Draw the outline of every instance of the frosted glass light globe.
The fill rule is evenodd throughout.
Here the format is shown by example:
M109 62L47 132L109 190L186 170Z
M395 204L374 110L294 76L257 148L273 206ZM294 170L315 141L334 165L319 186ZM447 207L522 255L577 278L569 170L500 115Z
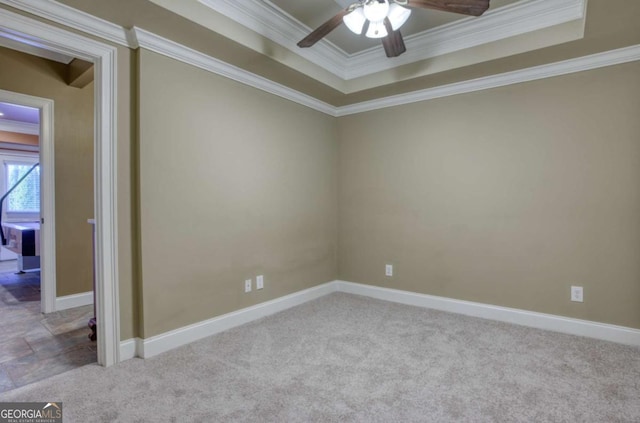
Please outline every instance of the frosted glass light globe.
M389 5L388 0L384 0L382 3L376 0L373 3L367 4L363 7L363 11L366 18L372 23L381 22L388 15L389 9Z
M366 18L363 12L362 8L357 8L350 13L343 17L343 20L346 25L353 33L357 34L361 34L365 23L366 22Z

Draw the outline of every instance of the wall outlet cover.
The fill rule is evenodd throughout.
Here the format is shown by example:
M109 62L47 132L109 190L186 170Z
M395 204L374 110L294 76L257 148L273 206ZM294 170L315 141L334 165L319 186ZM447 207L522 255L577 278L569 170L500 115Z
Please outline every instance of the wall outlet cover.
M571 301L576 302L583 302L583 287L579 286L571 286Z
M389 264L385 265L385 276L389 276L387 277L393 276L393 265Z

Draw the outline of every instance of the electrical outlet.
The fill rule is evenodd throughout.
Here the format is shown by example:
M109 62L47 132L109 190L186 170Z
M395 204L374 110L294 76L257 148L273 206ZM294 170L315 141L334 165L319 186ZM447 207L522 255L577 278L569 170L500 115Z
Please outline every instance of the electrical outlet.
M256 278L256 289L259 290L264 288L264 279L263 275L258 275Z
M576 302L583 302L583 287L579 286L571 286L571 301Z
M393 265L389 264L388 264L386 265L385 266L385 276L389 277L393 276Z
M251 279L247 279L246 281L245 279L245 293L251 292L252 290L252 281Z

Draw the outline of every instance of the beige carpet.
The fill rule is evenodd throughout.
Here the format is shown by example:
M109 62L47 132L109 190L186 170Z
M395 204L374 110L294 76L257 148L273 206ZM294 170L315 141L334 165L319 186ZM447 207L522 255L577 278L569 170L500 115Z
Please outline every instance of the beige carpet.
M588 339L368 299L346 294L333 294L295 308L147 360L133 359L108 369L91 365L0 395L0 401L63 401L66 422L215 422L514 422L640 422L640 349Z

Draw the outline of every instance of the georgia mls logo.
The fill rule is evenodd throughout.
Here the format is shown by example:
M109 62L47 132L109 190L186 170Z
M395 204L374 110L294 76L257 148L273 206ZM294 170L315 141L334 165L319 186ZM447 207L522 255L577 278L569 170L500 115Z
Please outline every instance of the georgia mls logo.
M23 402L21 403L0 403L0 423L62 423L62 402Z
M44 410L50 407L54 407L56 410L60 410L60 414L61 412L61 407L56 404L58 403L47 403L43 409Z

